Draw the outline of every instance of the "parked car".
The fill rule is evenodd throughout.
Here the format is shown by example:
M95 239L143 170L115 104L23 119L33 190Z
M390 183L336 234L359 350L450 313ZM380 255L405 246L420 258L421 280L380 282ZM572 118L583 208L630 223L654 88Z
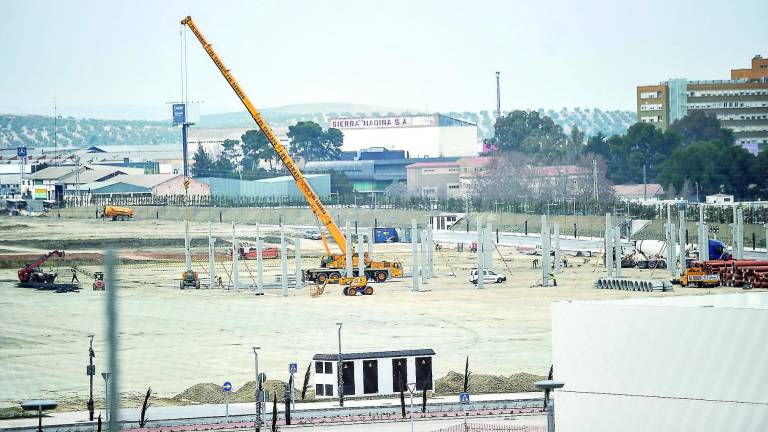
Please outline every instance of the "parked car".
M304 231L303 236L306 239L319 240L322 238L319 230L315 229L308 229Z
M483 269L483 279L484 283L501 283L506 281L507 279L506 275L495 272L492 270ZM475 269L470 272L470 282L477 285L478 279L478 271Z

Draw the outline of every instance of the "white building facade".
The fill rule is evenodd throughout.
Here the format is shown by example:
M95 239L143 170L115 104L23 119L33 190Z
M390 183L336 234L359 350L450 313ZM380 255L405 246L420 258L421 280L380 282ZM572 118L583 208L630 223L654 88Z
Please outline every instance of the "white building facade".
M358 151L373 147L381 147L391 150L403 150L407 152L408 157L452 157L475 156L479 153L481 147L478 141L477 125L435 113L435 114L371 117L329 118L326 127L340 129L344 136L343 151Z
M672 431L678 432L765 431L768 424L768 359L764 331L768 329L768 292L746 293L667 297L650 297L621 300L558 302L552 304L552 326L554 379L565 383L564 388L554 393L557 432Z
M425 387L428 391L434 389L433 365L432 363L435 352L431 349L352 353L343 353L343 379L345 396L368 396L393 394L400 391L399 383L403 384L403 389L407 392L407 383L416 383L416 391L422 391ZM317 354L313 357L315 376L315 389L317 399L338 397L338 354Z

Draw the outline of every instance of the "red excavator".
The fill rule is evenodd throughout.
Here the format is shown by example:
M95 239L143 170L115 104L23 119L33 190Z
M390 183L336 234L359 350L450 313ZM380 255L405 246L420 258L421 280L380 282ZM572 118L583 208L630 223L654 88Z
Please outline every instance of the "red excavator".
M26 265L22 268L18 270L19 285L23 287L39 288L44 289L58 289L60 286L54 283L58 273L46 273L41 267L48 259L55 256L60 257L64 257L64 251L55 250L42 256L33 262Z

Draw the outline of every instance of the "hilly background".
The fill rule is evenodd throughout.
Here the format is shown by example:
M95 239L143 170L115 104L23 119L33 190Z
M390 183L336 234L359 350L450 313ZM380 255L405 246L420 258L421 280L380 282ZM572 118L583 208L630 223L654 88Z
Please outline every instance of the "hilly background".
M144 145L180 143L180 132L167 121L147 120L116 120L68 117L59 116L56 121L57 145L85 147L97 145ZM327 119L333 117L368 116L380 116L421 113L404 109L371 105L329 103L293 105L263 109L262 113L273 128L286 128L300 121L314 121L325 127ZM606 135L622 134L637 120L633 111L603 111L599 109L563 108L559 110L538 109L540 114L549 116L568 132L574 124L589 136L601 132ZM0 148L23 146L36 147L53 146L54 120L52 116L32 115L0 114ZM195 128L245 128L256 127L247 112L238 112L202 115ZM493 135L493 116L489 111L448 112L443 114L478 124L478 135L483 139ZM148 118L157 118L153 112Z

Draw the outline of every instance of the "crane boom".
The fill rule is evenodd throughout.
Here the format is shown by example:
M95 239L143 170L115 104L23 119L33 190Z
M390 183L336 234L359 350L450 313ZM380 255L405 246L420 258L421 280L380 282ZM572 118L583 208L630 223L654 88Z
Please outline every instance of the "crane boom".
M229 70L223 63L215 51L197 27L189 15L180 22L192 31L207 53L243 104L294 179L297 186L308 202L313 212L326 228L341 250L343 254L346 249L346 239L341 231L293 160L258 110L254 107Z

